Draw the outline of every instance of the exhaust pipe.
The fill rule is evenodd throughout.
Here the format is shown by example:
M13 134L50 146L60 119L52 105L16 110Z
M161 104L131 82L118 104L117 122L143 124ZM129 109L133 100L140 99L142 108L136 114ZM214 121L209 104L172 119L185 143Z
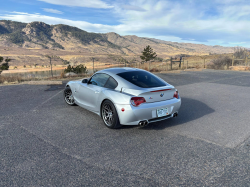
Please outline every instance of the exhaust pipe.
M173 117L177 117L178 116L178 112L177 112L173 114Z
M138 124L139 126L144 127L148 125L148 121L146 120L142 121L141 120Z

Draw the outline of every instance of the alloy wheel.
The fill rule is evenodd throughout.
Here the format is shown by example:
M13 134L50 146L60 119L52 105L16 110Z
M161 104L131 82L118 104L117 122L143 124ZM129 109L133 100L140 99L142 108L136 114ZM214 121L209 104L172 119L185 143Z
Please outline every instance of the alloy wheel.
M105 103L102 108L102 117L104 121L107 126L112 126L114 121L114 112L110 104L106 103Z
M74 103L74 98L72 94L72 91L70 89L66 89L68 90L65 90L64 94L65 96L65 100L69 105L73 105Z

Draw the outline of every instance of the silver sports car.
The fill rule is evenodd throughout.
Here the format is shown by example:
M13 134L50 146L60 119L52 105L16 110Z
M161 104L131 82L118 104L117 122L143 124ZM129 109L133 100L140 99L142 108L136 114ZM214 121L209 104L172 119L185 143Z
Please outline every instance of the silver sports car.
M134 68L109 68L111 69L106 69L96 72L93 76L88 79L67 82L64 92L64 98L67 104L72 105L78 105L99 115L102 119L105 125L110 128L118 128L122 125L136 125L145 126L150 123L178 116L178 111L181 105L181 99L178 92L174 87L155 75L147 71Z

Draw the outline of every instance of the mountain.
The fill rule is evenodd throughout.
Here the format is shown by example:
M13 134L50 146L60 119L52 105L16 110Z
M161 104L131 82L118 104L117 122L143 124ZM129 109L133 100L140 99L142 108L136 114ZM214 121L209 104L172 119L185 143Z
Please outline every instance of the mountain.
M150 38L131 36L121 36L113 32L105 34L93 33L87 32L76 27L61 24L57 25L51 25L41 22L24 23L12 21L0 20L0 46L5 47L15 47L27 49L47 49L51 50L70 51L74 52L77 51L83 53L105 54L124 55L140 55L145 46L150 45L158 55L159 57L166 58L173 55L184 54L193 55L215 53L219 54L224 53L232 53L234 49L230 47L214 46L208 46L200 44L181 43L166 41Z

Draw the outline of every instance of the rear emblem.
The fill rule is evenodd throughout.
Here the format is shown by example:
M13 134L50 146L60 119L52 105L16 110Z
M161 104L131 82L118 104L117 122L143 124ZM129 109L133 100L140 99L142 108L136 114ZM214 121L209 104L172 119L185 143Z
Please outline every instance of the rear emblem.
M160 96L163 97L164 95L164 93L161 93Z
M151 96L149 99L153 99Z

